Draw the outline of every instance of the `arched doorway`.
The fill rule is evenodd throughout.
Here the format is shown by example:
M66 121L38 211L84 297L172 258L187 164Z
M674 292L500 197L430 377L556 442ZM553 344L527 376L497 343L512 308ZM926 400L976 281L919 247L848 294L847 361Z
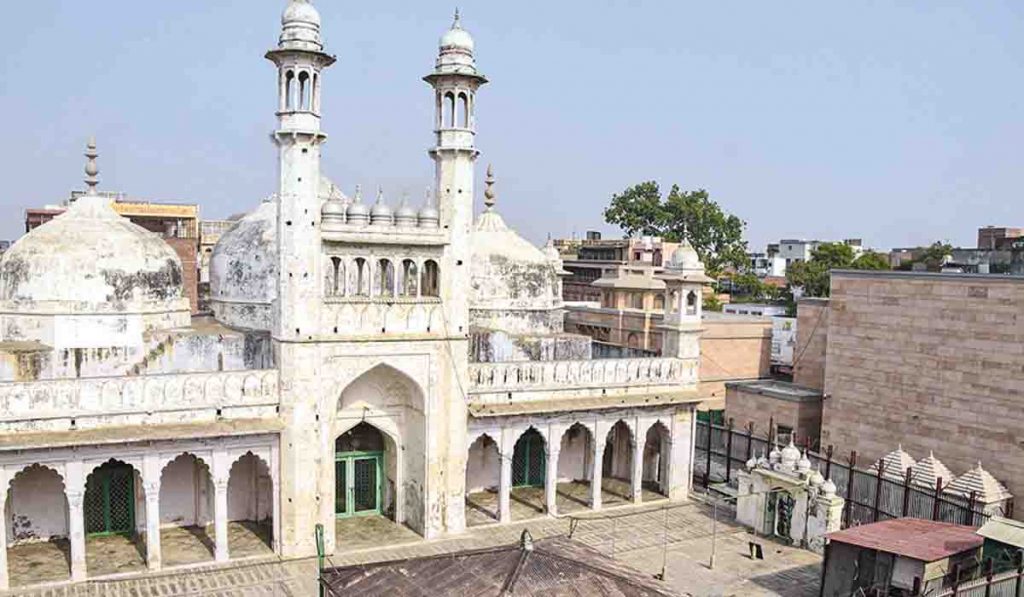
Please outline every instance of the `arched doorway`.
M593 470L592 462L593 435L590 429L581 423L575 423L562 435L557 466L558 492L560 500L557 504L558 512L562 514L587 509L590 505L590 480Z
M5 506L2 532L6 533L7 559L10 587L22 587L40 583L66 581L70 576L70 545L68 540L69 526L69 512L63 480L54 469L38 464L34 464L18 472L4 490Z
M498 497L501 469L501 459L498 445L488 434L481 434L471 445L467 454L466 477L466 498L467 509L466 518L468 527L497 521L500 517Z
M617 497L625 499L631 499L631 489L630 485L633 444L631 431L628 425L620 419L610 430L608 434L603 455L602 468L603 491Z
M117 573L138 571L146 569L146 544L140 533L144 531L146 518L145 501L140 475L134 467L120 460L112 459L92 469L87 478L83 506L84 523L86 538L86 555L87 569L90 576L98 576Z
M531 427L517 439L514 449L512 467L512 487L544 487L546 468L545 442L542 435L535 429Z
M229 550L232 557L246 557L266 554L273 551L274 540L273 531L273 481L269 467L265 461L251 452L247 453L234 462L230 470L227 492L229 530Z
M663 496L668 497L668 465L669 461L668 448L669 434L664 425L659 420L647 430L643 452L642 484L644 489L655 492Z
M161 472L159 499L160 534L162 549L163 565L170 566L192 564L213 560L215 548L214 529L214 490L209 467L204 461L189 453L182 453L166 464Z
M363 515L380 514L385 512L384 480L386 467L385 450L385 438L382 433L370 424L363 422L336 439L335 446L335 514L339 518Z

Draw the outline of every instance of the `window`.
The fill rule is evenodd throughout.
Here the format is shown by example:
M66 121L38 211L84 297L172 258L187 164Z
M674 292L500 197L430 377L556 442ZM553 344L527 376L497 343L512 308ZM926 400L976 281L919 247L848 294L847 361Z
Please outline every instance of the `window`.
M437 263L432 260L427 260L424 264L422 275L422 279L421 290L422 296L435 297L439 297L439 269Z
M285 110L293 110L295 105L295 77L294 72L289 70L286 74L285 93Z
M654 309L659 311L664 310L665 306L665 298L664 294L655 294L654 303Z
M697 311L697 296L694 291L690 291L687 295L686 300L686 315L695 315Z
M357 258L355 261L355 294L359 296L370 296L370 284L369 265L364 258Z
M465 93L459 93L459 121L457 126L463 128L469 128L469 102Z
M638 292L634 292L629 294L629 304L630 308L642 310L644 307L644 297L643 293Z
M455 97L453 93L450 92L445 94L444 99L444 107L442 115L442 128L451 128L455 126Z
M409 259L402 261L402 270L401 287L400 291L402 297L413 297L417 296L418 279L418 275L416 263Z
M788 445L792 439L795 443L796 438L793 433L793 429L792 427L776 424L776 442L780 445Z
M331 257L328 266L329 270L325 276L327 284L325 289L328 296L341 296L345 295L345 272L342 260L338 257Z
M395 274L394 267L391 261L387 259L380 259L378 263L378 273L377 288L379 296L389 296L393 297L395 294Z

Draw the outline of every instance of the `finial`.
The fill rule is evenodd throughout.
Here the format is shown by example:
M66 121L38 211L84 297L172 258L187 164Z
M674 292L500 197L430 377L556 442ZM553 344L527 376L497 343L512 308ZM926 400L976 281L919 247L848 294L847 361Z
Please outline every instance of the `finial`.
M96 161L98 155L96 145L95 136L89 138L84 156L89 158L84 170L87 177L85 181L88 187L88 195L95 195L98 182L97 176L99 171Z
M359 203L360 203L362 199L362 195L361 184L357 184L355 190L355 195L354 202Z
M485 194L485 201L484 201L487 211L492 211L496 201L496 194L492 186L496 183L493 173L493 166L489 163L487 171L487 176L485 181L486 187Z
M452 29L461 29L460 16L460 12L458 7L455 7L454 18Z
M378 187L376 199L376 203L378 204L382 204L383 202L383 192L382 185L378 185Z

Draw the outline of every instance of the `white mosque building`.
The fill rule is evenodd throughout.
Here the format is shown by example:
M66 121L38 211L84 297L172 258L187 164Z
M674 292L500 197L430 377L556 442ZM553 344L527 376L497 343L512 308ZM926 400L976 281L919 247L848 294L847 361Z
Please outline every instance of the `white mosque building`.
M542 496L538 515L554 516L567 508L560 487L583 488L587 508L608 506L610 482L623 489L618 501L687 500L692 470L703 266L686 242L667 264L663 358L592 359L589 339L563 332L560 261L553 247L537 248L510 229L496 210L497 182L489 169L483 212L475 216L477 97L487 80L476 68L473 39L457 20L442 36L434 70L425 77L435 108L430 156L437 168L432 192L423 205L389 205L381 193L367 201L357 188L350 198L321 172L321 152L328 135L321 130L322 82L335 58L323 49L320 14L308 0L291 0L284 12L278 46L265 55L276 66L278 190L222 236L211 260L211 318L189 318L178 257L158 237L126 221L96 191L96 146L87 150L89 192L64 214L24 236L0 260L0 472L7 499L0 499L0 589L14 584L15 561L42 545L67 544L66 580L80 581L110 573L92 553L119 536L136 544L142 570L177 566L168 538L185 526L209 535L210 559L221 562L251 555L236 546L246 529L265 539L267 553L297 558L316 554L315 527L323 524L328 554L345 548L336 526L374 515L428 538L463 532L468 525L509 523L516 516L511 497L518 490Z

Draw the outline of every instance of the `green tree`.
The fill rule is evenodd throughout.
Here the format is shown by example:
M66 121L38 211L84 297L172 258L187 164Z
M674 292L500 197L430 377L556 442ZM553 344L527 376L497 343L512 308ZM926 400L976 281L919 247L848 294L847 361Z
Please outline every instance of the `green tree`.
M609 207L604 210L604 216L607 223L617 225L629 236L640 234L658 236L669 242L679 242L684 238L689 241L702 260L710 276L715 277L726 267L743 268L747 262L746 252L747 245L743 238L745 223L737 216L724 212L717 202L713 201L706 190L682 191L678 185L673 185L667 196L663 198L657 182L650 181L635 185L612 197Z
M851 269L868 270L886 270L890 269L888 257L880 253L872 251L867 251L853 261L850 265Z

